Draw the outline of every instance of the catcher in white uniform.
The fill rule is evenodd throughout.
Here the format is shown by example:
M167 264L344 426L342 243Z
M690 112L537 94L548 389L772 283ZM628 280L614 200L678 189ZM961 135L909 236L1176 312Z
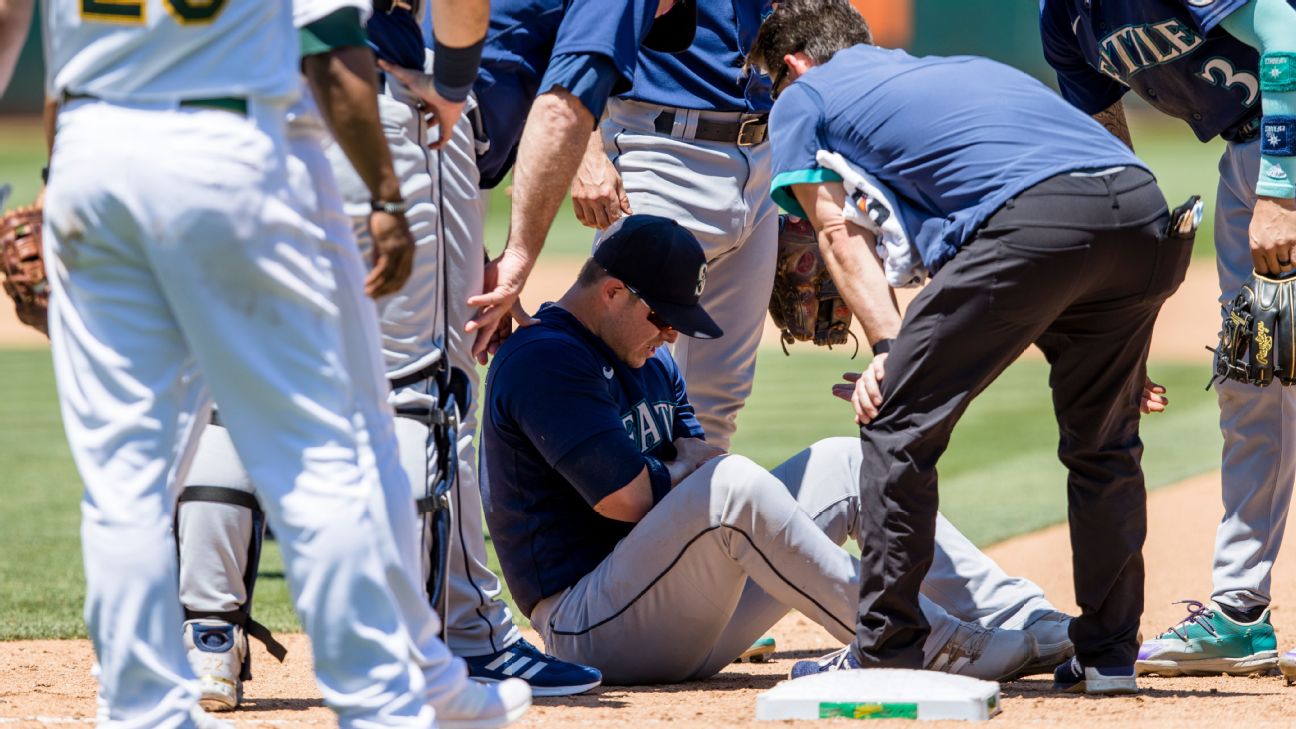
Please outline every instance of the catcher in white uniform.
M320 233L295 208L285 151L285 104L297 93L297 48L287 2L152 0L114 2L52 0L44 27L51 97L62 99L46 209L47 261L51 282L51 338L62 413L72 453L85 483L82 533L87 589L86 619L97 653L102 727L185 727L214 724L197 710L198 688L181 647L172 517L176 483L183 482L198 428L208 419L208 391L221 402L232 443L258 485L266 515L283 543L288 580L304 626L314 640L316 672L326 701L344 727L432 727L432 699L467 716L521 713L529 692L472 686L436 636L437 622L405 557L413 525L393 517L387 503L410 500L408 481L392 478L380 486L374 459L390 436L390 421L361 422L382 409L360 405L366 394L348 372L339 287Z

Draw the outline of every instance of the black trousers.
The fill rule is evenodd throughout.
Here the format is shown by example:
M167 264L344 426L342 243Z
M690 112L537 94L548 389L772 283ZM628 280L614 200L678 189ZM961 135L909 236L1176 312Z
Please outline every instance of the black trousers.
M1149 172L1132 168L1100 177L1057 176L1036 185L1004 205L937 275L910 306L886 363L880 416L860 430L865 460L861 483L866 515L875 522L862 531L862 587L854 655L866 667L922 668L922 645L930 629L918 606L919 585L931 565L938 503L937 463L967 405L1033 342L1042 349L1051 367L1049 381L1060 435L1058 455L1066 467L1075 591L1082 613L1070 629L1081 662L1090 666L1131 666L1137 654L1136 636L1143 605L1144 566L1141 553L1146 531L1146 494L1142 472L1138 406L1154 322L1161 306L1184 279L1192 241L1164 235L1169 218L1166 201Z

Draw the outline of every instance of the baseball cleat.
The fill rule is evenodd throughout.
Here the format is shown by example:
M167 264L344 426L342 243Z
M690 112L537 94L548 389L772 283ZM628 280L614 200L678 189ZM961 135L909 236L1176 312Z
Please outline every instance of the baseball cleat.
M1028 623L1024 629L1034 640L1036 646L1033 658L1028 665L1019 672L1018 676L1052 673L1056 666L1074 656L1074 646L1069 637L1069 628L1072 617L1059 611L1052 611L1043 614Z
M1114 695L1139 693L1134 667L1082 667L1077 658L1073 657L1057 667L1054 673L1054 689L1066 692L1084 693L1092 695Z
M776 639L770 636L766 636L756 641L733 662L737 663L741 663L745 661L751 663L765 663L771 661L776 648Z
M1260 618L1250 623L1235 622L1216 606L1209 608L1198 601L1182 601L1188 605L1188 616L1181 622L1155 638L1141 643L1136 665L1137 675L1194 676L1223 674L1242 675L1267 671L1278 666L1276 637L1270 621L1270 611L1266 608Z
M1278 661L1278 667L1284 678L1287 685L1289 686L1296 682L1296 649L1288 651L1281 656Z
M1011 680L1021 675L1036 655L1035 639L1027 631L988 628L972 623L960 621L959 626L951 637L928 662L924 669L966 676L985 680L1000 681Z
M816 659L796 661L789 672L789 679L795 679L810 675L832 671L860 669L860 665L850 652L850 646L846 646Z
M515 677L503 681L487 683L467 679L460 690L451 696L434 704L436 725L442 729L500 729L519 719L531 705L532 689L526 681Z
M547 697L573 695L583 693L599 686L602 680L602 674L595 668L561 660L542 652L524 639L520 639L511 645L496 653L483 656L464 657L470 677L478 681L498 682L517 677L529 683L534 696Z
M242 693L241 673L243 662L248 650L247 637L239 626L218 619L197 619L184 622L184 640L189 662L198 678L200 686L199 705L205 710L218 712L234 710L240 704Z

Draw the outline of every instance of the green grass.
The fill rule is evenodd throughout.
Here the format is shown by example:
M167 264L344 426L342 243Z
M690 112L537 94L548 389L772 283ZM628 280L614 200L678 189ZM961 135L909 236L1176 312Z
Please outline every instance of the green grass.
M48 351L11 349L0 356L0 449L5 466L0 488L0 554L0 640L81 637L83 588L78 532L80 485L66 446L58 414ZM943 509L975 542L983 545L1063 520L1065 513L1064 472L1055 457L1056 429L1051 416L1044 363L1022 362L1012 367L969 408L941 465ZM740 418L734 449L769 467L775 465L818 438L856 433L847 404L831 397L829 387L843 371L860 368L843 354L797 347L789 358L776 349L761 351L755 393ZM1160 486L1217 466L1220 439L1215 424L1214 394L1201 390L1207 373L1201 367L1176 365L1153 368L1154 377L1168 386L1173 400L1170 412L1145 420L1146 468L1150 487ZM275 630L296 630L297 622L290 609L278 546L270 542L264 555L255 608L257 617ZM499 570L492 551L492 567Z

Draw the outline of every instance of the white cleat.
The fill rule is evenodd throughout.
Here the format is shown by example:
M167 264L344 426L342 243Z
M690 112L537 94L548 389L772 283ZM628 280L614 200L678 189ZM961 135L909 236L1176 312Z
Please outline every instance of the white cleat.
M509 725L521 718L531 704L531 685L519 678L512 678L498 683L480 683L470 679L464 681L464 687L457 693L440 702L435 704L437 725L443 729L498 729Z
M200 686L200 697L199 704L204 710L217 712L234 710L240 704L242 693L241 670L248 648L247 639L243 629L236 625L218 619L198 619L184 622L184 637L188 660L199 680Z
M926 669L992 681L1009 680L1016 677L1033 659L1036 653L1035 640L1025 631L986 628L975 624L960 621L959 626L954 634L928 663Z

